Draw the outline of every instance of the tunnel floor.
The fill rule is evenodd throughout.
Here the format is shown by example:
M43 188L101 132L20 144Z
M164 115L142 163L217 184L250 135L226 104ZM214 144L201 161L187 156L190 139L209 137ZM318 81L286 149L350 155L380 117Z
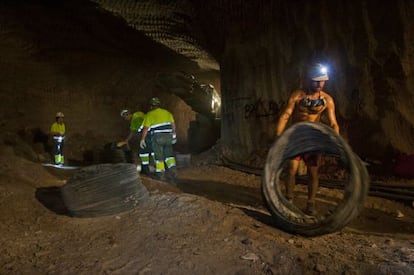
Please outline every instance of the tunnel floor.
M150 192L150 197L147 203L134 209L115 215L91 218L79 218L70 216L62 203L59 190L76 171L53 169L15 156L10 158L2 156L0 160L1 169L0 188L1 217L0 230L1 251L0 274L223 274L412 274L414 263L414 208L404 203L376 197L369 197L361 214L341 231L319 237L307 238L286 233L273 224L271 216L264 206L260 190L260 176L245 173L205 162L195 162L188 166L179 168L177 187L142 175L141 180ZM327 202L327 196L334 196L341 191L324 189L318 195L321 206ZM298 186L296 204L304 204L305 186Z

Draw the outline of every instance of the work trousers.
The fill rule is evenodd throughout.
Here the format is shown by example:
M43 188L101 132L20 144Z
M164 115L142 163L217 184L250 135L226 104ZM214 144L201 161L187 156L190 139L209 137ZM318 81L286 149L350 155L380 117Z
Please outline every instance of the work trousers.
M64 136L53 136L54 147L53 149L54 157L54 161L56 165L63 165L64 163L63 149L64 143Z
M176 166L176 161L174 155L172 143L172 133L154 133L151 137L152 141L151 143L154 154L155 162L155 172L161 174L165 172L165 166L170 169Z

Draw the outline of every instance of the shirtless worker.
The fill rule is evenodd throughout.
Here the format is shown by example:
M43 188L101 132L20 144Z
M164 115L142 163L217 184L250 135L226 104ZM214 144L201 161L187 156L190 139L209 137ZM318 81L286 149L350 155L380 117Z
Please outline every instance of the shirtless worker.
M290 96L286 108L282 113L279 118L276 129L276 136L279 137L285 129L290 117L292 117L292 123L303 122L319 122L322 114L326 111L330 126L335 132L339 134L339 127L336 119L335 110L335 104L333 98L323 90L325 83L329 78L327 74L327 70L321 63L317 63L310 67L307 73L305 88L293 91ZM292 203L294 195L295 178L299 165L301 159L305 162L310 178L308 185L308 199L306 209L307 214L312 215L316 215L315 204L315 199L319 184L318 168L320 167L321 154L305 154L290 160L289 165L288 179L286 183L286 198Z

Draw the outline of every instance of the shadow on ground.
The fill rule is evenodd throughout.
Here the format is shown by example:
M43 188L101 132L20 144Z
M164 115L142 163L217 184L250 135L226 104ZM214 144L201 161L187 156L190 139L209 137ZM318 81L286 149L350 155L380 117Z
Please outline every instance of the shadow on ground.
M208 181L184 180L179 180L178 184L178 188L183 192L201 196L214 201L218 201L226 204L230 203L238 205L245 205L255 207L263 207L263 203L260 190L256 188L233 185L220 182Z
M266 207L262 197L260 188L247 187L213 181L203 181L180 179L175 187L168 183L156 181L148 178L143 178L143 182L147 187L149 191L174 192L181 192L203 197L210 200L219 202L230 205L241 210L247 215L266 225L275 226L271 215ZM385 235L388 234L411 234L414 230L414 221L412 217L404 217L400 219L396 218L393 214L378 209L364 208L358 217L349 223L345 230L355 231L361 234ZM36 199L55 214L71 216L65 205L60 190L61 187L45 187L36 189ZM66 173L65 177L69 176Z
M36 189L35 196L37 200L41 203L47 208L53 212L60 215L67 215L69 216L70 214L64 203L63 199L61 194L60 187L44 187Z
M248 216L252 217L262 223L272 226L274 226L273 220L265 205L259 188L246 187L218 182L189 180L179 180L178 187L182 192L204 197L210 200L217 201L227 204L232 204L236 207L244 211ZM364 208L358 217L349 223L346 229L356 230L362 233L383 235L384 234L411 234L414 230L414 221L407 218L398 219L393 215L384 211L375 209Z

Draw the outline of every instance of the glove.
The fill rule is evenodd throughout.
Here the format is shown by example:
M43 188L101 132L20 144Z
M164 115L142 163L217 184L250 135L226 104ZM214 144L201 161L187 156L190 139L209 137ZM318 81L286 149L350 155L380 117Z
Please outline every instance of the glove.
M140 143L140 148L143 149L147 146L145 140L141 140Z
M125 141L121 141L116 144L117 147L121 147L127 144L127 142Z

